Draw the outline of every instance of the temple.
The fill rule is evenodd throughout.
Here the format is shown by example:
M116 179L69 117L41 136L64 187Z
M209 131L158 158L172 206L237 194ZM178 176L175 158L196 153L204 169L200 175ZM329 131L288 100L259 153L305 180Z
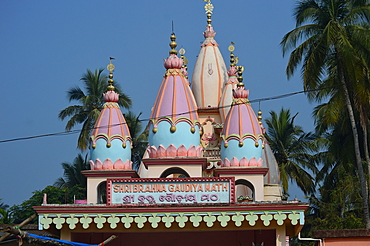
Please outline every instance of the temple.
M304 213L309 205L298 201L283 201L278 166L264 135L265 130L262 123L262 112L255 113L248 99L250 93L243 81L244 66L238 65L234 44L229 46L230 64L228 69L215 38L216 33L212 25L213 4L207 0L205 6L207 21L204 38L192 75L191 86L188 79L187 62L183 48L178 55L175 33L171 34L169 55L164 61L164 76L154 103L148 125L149 143L138 170L133 170L131 159L132 140L124 117L117 103L119 96L114 90L113 81L114 64L110 63L107 68L110 72L107 91L104 95L105 103L90 138L90 170L82 172L87 178L87 200L79 204L43 204L34 208L39 216L39 229L47 231L63 240L95 245L113 234L119 237L109 245L274 245L279 246L286 245L286 238L297 236L304 224Z

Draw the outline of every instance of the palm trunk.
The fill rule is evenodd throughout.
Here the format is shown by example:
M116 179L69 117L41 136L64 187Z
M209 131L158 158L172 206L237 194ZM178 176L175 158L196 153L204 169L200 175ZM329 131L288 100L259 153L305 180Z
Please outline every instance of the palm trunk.
M352 105L349 94L348 89L346 85L345 79L342 67L341 60L337 52L338 68L338 72L340 79L341 84L343 88L345 99L347 109L349 116L351 126L352 130L355 150L355 154L358 171L359 176L360 180L361 190L363 205L363 209L365 224L367 229L370 229L370 219L369 214L368 197L367 184L364 173L360 151L358 132L353 111Z
M368 140L367 125L365 121L367 121L366 119L366 115L365 117L362 111L361 114L361 118L362 116L361 122L361 126L363 133L364 138L363 142L364 146L365 158L367 165L368 173L367 182L367 186L368 196L370 196L370 191L369 187L370 183L370 164L369 151Z

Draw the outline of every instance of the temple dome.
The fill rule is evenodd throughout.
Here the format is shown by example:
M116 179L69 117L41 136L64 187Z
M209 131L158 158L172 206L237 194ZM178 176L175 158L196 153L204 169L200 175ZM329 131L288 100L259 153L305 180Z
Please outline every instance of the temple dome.
M151 115L151 119L149 123L149 146L147 150L150 158L159 157L200 157L202 152L200 145L200 127L196 104L187 79L183 72L182 67L183 63L181 58L177 57L177 51L173 49L176 48L175 37L172 33L170 45L172 49L168 58L164 60L164 64L166 71L159 90L157 96Z
M114 91L113 82L111 72L110 77L111 86L108 91L103 95L105 102L98 118L96 122L90 138L91 139L90 156L90 161L91 170L100 170L123 169L132 169L131 154L132 141L129 130L124 117L117 102L119 99L119 94Z
M234 100L231 108L226 118L222 134L221 153L221 166L226 167L263 167L262 152L264 143L263 130L248 100L249 90L245 90L244 85L245 84L239 83L237 88L233 92Z
M227 69L222 55L219 49L219 46L214 38L216 34L211 24L210 15L208 15L208 24L204 33L203 34L205 39L201 46L201 48L196 61L192 77L192 89L196 101L199 108L219 107L219 104L223 87L227 79Z

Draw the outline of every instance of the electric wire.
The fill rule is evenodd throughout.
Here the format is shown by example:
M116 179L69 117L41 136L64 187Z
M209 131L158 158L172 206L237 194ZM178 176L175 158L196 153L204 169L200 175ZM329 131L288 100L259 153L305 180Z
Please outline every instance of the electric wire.
M79 129L77 130L72 130L61 132L38 135L37 135L25 137L13 138L4 140L0 140L0 144L3 143L7 143L17 141L27 140L46 137L57 136L61 136L74 134L79 132L83 129ZM258 102L274 100L280 99L296 95L304 93L316 91L332 88L332 85L331 87L319 88L320 89L305 90L294 92L284 94L276 96L250 100L249 103L253 103ZM190 111L179 113L175 116L180 116L186 114L192 113L198 110L192 110L194 111ZM209 108L213 110L216 108L218 109L223 108L230 107L233 105L227 105L225 106L219 107L215 107ZM144 122L149 121L153 119L150 118L148 119L144 119L140 120L140 119L137 121ZM116 124L110 125L111 127L118 126L126 123L119 123L121 124ZM94 128L88 129L90 130L99 129L96 127L92 127ZM99 128L106 128L109 126L108 125L106 126L102 126ZM206 108L202 108L202 111L206 111L208 109ZM160 117L172 116L170 115L164 115Z

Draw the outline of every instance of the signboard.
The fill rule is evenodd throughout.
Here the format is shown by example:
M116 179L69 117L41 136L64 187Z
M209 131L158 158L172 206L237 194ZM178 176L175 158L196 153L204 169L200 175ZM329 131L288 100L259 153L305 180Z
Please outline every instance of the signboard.
M234 202L234 191L235 187L234 177L209 177L205 178L161 178L155 179L145 178L123 179L108 179L107 181L108 205L149 204L195 204L218 203L230 203Z

